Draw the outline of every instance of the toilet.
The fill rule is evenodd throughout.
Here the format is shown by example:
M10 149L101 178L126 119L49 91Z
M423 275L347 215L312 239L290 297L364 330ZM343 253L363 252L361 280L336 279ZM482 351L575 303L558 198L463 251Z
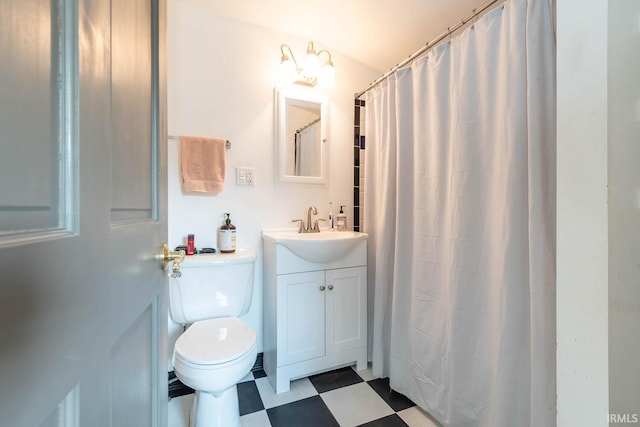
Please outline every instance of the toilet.
M173 354L174 372L180 381L196 391L190 416L190 427L240 427L239 411L236 384L249 373L255 362L257 354L257 342L255 330L238 318L249 311L252 297L256 254L253 250L242 249L230 254L201 254L186 257L180 265L182 276L170 279L169 291L171 316L175 322L188 326L186 330L176 341Z

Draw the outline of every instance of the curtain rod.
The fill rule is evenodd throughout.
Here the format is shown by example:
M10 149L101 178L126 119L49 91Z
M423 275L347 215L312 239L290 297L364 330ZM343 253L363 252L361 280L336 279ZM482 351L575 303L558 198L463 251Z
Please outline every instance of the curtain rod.
M469 22L477 18L482 13L494 4L502 0L490 0L490 1L478 9L474 9L472 15L462 20L452 27L450 27L444 32L433 40L426 43L423 47L395 66L371 83L369 85L365 90L354 94L354 98L358 98L382 82L396 71L401 68L410 63L415 59L433 47Z
M321 118L318 118L314 120L303 126L294 132L297 133L298 133L310 127L319 122L320 122Z

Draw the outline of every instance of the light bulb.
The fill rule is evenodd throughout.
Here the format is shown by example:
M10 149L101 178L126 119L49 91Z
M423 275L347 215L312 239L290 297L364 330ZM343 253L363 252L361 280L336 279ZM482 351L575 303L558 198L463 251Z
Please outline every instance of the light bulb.
M306 58L303 72L305 77L311 78L315 78L318 76L319 64L318 56L314 53L309 53Z
M303 71L304 76L308 78L317 78L319 70L319 60L316 52L313 46L313 42L309 42L307 50L307 54L304 66Z

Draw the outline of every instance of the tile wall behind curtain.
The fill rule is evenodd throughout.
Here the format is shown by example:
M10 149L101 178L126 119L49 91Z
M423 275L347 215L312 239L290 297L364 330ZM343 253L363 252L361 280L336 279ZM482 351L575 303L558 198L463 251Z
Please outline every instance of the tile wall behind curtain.
M364 231L364 192L365 158L364 154L365 144L365 100L356 99L354 109L354 174L353 211L353 231Z

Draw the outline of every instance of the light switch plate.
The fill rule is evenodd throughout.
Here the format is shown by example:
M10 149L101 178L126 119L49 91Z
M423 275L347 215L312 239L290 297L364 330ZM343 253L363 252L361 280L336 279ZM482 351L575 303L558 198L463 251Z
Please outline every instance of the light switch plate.
M249 167L236 167L236 184L238 185L251 186L255 185L255 168Z

